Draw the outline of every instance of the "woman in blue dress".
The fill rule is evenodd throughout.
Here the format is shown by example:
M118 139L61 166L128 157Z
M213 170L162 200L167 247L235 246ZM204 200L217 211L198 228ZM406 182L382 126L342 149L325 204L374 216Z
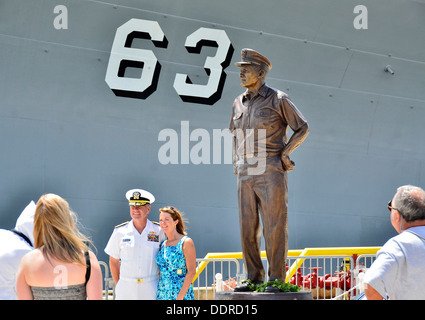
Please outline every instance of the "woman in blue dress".
M188 237L184 229L184 225L181 213L175 207L165 207L160 209L160 226L167 236L167 240L162 243L159 253L157 254L156 261L160 271L160 277L158 285L157 300L194 300L194 294L192 281L196 273L196 256L195 247L192 239Z

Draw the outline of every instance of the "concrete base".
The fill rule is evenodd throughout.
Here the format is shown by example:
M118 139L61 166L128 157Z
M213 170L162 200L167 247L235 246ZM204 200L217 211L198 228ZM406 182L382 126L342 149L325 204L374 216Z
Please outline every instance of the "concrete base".
M225 291L215 292L215 300L314 300L310 291L288 292L271 293L249 292L241 292Z

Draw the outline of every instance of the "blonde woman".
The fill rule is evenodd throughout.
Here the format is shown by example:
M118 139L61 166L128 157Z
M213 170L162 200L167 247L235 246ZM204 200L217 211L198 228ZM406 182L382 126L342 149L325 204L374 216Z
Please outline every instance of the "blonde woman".
M30 300L34 299L55 300L71 300L102 299L102 277L99 263L93 252L89 251L87 246L84 242L88 239L81 234L76 226L76 215L71 211L67 202L59 196L54 194L45 194L38 200L34 217L34 250L25 255L21 261L17 277L17 294L19 299Z
M162 243L159 253L157 254L156 261L160 271L160 279L158 285L157 300L194 300L194 294L192 282L196 272L196 256L195 247L192 239L187 236L181 213L175 207L165 207L160 209L160 226L167 236L167 240Z

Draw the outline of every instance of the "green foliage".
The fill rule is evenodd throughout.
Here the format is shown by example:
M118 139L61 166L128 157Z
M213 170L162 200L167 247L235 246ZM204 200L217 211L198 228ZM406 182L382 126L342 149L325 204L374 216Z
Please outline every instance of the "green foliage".
M285 283L285 282L278 279L258 284L254 283L250 280L246 280L242 281L242 283L247 283L249 288L251 291L260 292L265 292L266 286L270 286L278 288L281 292L296 292L300 291L300 287L297 286L289 283Z

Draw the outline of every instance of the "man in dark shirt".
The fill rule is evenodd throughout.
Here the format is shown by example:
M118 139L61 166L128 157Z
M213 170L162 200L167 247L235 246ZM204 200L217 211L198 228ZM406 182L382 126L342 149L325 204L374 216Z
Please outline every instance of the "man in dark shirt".
M259 221L260 215L263 226L267 258L269 263L269 282L278 279L284 281L286 276L285 265L288 247L287 205L288 201L287 172L293 170L295 164L290 160L289 156L305 139L309 132L307 121L284 92L271 88L265 84L265 79L272 66L269 60L259 53L251 49L243 49L241 53L242 61L235 64L240 70L241 86L248 89L234 100L232 117L229 128L234 136L233 148L235 173L238 177L238 198L240 227L243 256L248 278L255 283L264 282L265 274L260 255L261 230ZM293 132L288 142L286 134L289 126ZM247 286L239 286L237 291L247 290ZM274 287L269 286L265 291L274 291Z

